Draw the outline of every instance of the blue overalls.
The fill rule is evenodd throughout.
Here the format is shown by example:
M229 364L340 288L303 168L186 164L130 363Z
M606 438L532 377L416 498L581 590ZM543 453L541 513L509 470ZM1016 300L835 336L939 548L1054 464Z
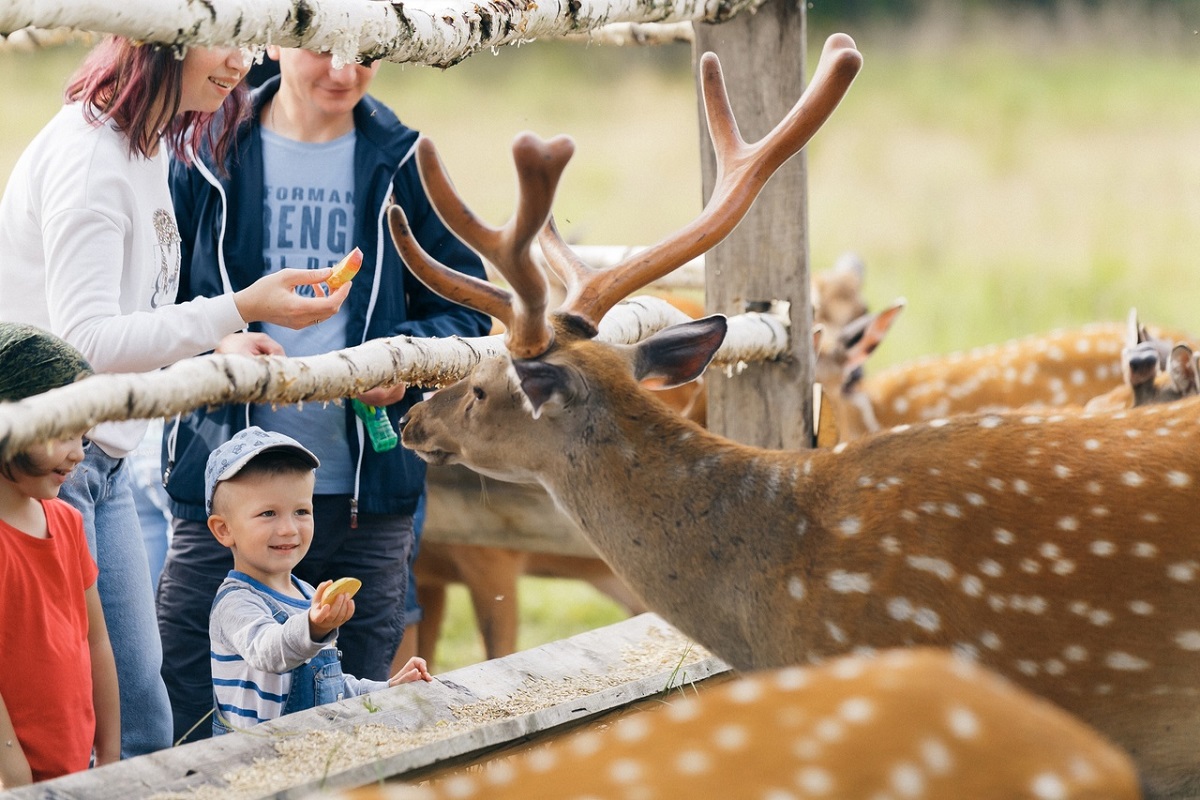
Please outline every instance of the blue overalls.
M329 647L323 649L314 657L290 670L290 687L280 716L343 700L345 693L345 680L340 663L340 651L335 648ZM213 736L231 732L237 729L226 724L224 716L218 708L214 689ZM284 624L290 615L269 596L259 593L271 608L273 616L278 623ZM229 591L244 590L240 587L227 587L214 597L213 608Z

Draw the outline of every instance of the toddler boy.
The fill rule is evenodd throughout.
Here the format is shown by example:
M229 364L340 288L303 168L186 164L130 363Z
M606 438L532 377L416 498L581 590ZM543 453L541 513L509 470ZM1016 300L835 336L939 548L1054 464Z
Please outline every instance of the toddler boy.
M214 735L245 728L290 713L412 681L432 679L424 660L414 656L389 681L362 680L342 672L336 642L337 629L354 615L354 601L344 593L324 602L330 579L315 588L292 574L293 567L306 555L313 538L313 492L318 458L293 438L250 426L210 453L205 475L208 528L220 543L232 551L235 565L219 588L210 615L211 661L214 697Z

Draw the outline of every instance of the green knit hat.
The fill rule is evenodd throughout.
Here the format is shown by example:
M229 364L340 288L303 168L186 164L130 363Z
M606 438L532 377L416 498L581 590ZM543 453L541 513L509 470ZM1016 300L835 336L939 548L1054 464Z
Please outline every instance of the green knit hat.
M0 401L16 401L73 383L80 378L93 374L93 370L81 353L59 337L33 326L19 323L0 322Z

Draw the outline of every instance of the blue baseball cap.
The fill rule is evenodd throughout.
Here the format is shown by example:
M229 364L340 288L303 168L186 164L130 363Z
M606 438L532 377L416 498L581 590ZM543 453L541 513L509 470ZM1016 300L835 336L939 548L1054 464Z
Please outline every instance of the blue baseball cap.
M251 426L239 432L226 442L213 450L208 459L205 472L205 495L206 513L212 514L212 499L217 483L232 478L254 458L266 452L276 450L292 450L305 458L315 470L320 464L319 459L310 451L294 439L283 434L264 430L256 426Z

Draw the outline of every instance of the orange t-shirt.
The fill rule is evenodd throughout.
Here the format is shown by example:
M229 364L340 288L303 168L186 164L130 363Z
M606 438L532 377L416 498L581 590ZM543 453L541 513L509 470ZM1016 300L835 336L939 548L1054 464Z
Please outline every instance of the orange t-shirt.
M0 520L0 649L0 692L36 782L87 769L96 735L85 590L94 584L99 573L87 547L81 514L58 498L42 501L50 537L35 539Z

